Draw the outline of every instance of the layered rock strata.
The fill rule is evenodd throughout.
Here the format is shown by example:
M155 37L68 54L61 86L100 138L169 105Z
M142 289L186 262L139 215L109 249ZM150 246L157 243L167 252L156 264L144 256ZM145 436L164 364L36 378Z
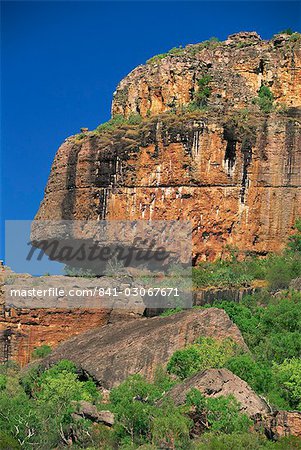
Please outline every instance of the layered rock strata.
M192 223L193 261L212 260L226 255L230 246L238 248L242 253L251 252L264 255L268 252L282 249L297 217L301 215L301 64L300 35L277 35L270 41L262 41L256 33L239 33L220 43L213 42L197 44L162 55L137 68L121 81L114 96L112 111L115 118L111 124L66 139L56 154L42 202L36 220L188 220ZM258 105L258 94L262 86L268 89L273 99L271 112L262 112ZM201 88L199 84L200 79L208 83L209 88L206 108L195 110L194 100Z

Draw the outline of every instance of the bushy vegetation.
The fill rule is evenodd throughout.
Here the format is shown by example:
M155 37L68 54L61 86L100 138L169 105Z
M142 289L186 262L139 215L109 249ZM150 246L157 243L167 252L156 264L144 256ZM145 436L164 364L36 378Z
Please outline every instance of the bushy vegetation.
M215 398L207 398L197 389L193 388L187 395L186 405L193 407L196 413L204 419L202 421L206 427L214 432L229 434L239 432L246 432L251 425L251 422L247 416L239 412L240 405L233 396L224 397L222 396Z
M72 277L95 278L96 276L91 269L86 269L74 267L66 265L64 267L64 275Z
M236 344L232 340L228 339L221 342L211 338L200 337L195 344L188 346L181 350L179 350L174 353L167 366L168 372L175 375L181 379L184 379L202 370L210 368L219 368L224 367L227 360L232 356L239 351Z
M237 433L227 434L223 433L219 434L211 433L205 433L200 439L196 441L191 450L240 450L244 449L249 450L259 450L263 449L278 450L297 450L301 449L301 443L300 439L294 436L284 437L276 442L268 441L263 435L247 432L249 433Z
M51 347L48 345L44 344L39 347L35 348L33 352L32 353L32 358L34 359L43 358L50 354L51 352Z
M174 384L163 368L158 369L153 383L147 382L141 375L133 375L111 391L109 401L103 402L95 384L90 380L81 381L74 365L69 361L63 360L44 372L38 368L33 368L24 375L19 373L16 368L0 367L7 375L1 375L0 404L0 449L38 449L62 448L69 445L74 448L105 449L132 449L140 448L193 449L191 434L196 422L204 420L206 424L204 432L231 434L247 432L251 421L239 411L239 405L233 397L222 397L214 399L206 399L196 389L190 392L184 405L176 406L165 394ZM115 425L110 429L94 423L87 419L75 419L73 414L79 400L86 400L96 405L98 409L111 410L115 416ZM193 410L193 420L190 414Z
M208 101L211 94L212 88L211 90L210 83L212 82L212 78L210 75L206 74L205 75L201 77L198 81L198 89L195 94L193 102L196 107L200 109L204 108L208 105Z
M196 44L190 44L184 47L180 45L179 47L174 47L167 52L160 54L154 56L147 60L145 64L157 64L160 60L165 58L168 56L174 56L186 54L192 57L194 56L202 50L206 48L213 49L222 44L219 39L215 37L211 37L211 38L200 43Z
M114 116L108 121L104 123L99 125L96 129L97 132L109 131L114 130L119 127L123 125L137 125L141 123L142 122L142 118L139 114L131 113L129 117L127 119L124 115L118 114Z
M269 113L273 111L274 107L274 97L271 91L268 86L262 85L259 90L258 93L258 97L254 99L254 103L258 105L261 111L265 113Z
M19 372L14 368L2 366L2 372L5 372L6 382L0 392L0 448L25 449L39 448L47 450L67 443L73 432L80 436L82 431L88 424L84 420L73 424L72 413L74 409L73 401L86 400L93 402L99 401L100 397L94 384L90 381L80 381L74 365L68 361L63 361L40 374L36 369L20 378Z

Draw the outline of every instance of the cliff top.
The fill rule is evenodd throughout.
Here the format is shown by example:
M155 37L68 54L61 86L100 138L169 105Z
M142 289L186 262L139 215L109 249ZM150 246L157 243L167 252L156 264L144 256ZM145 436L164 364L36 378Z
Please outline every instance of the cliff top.
M153 116L166 111L173 111L183 107L190 110L209 108L218 110L227 111L248 107L256 102L256 97L261 95L266 96L279 107L301 107L300 95L301 87L301 34L297 32L290 34L284 32L276 35L270 40L264 40L255 32L240 32L229 36L226 40L222 42L215 38L196 44L190 44L185 47L173 48L169 52L152 57L144 65L140 65L128 74L119 84L115 92L112 107L112 116L120 115L128 117L132 114L138 114L143 117Z

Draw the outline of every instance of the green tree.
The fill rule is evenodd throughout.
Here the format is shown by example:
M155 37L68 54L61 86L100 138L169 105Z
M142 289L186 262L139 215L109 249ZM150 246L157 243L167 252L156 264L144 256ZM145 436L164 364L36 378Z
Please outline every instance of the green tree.
M195 92L194 101L195 105L199 108L203 108L207 106L209 98L211 94L212 90L210 86L211 80L212 82L212 78L210 75L206 74L198 80L198 89L196 93Z
M301 358L293 358L291 359L286 359L282 364L278 365L275 364L273 368L276 380L281 390L282 390L283 396L287 398L293 408L301 409Z
M288 246L289 250L293 251L294 252L301 252L301 219L297 219L294 226L296 233L289 237L289 241Z
M268 113L272 112L274 99L273 95L268 86L262 85L259 90L258 92L258 96L254 101L264 113Z
M181 411L170 402L166 402L161 408L156 410L155 416L151 424L151 441L157 448L180 449L185 449L189 447L189 436L190 430L193 424L190 419L182 414Z
M243 355L232 356L226 363L226 367L231 371L249 384L256 392L260 393L267 392L270 386L270 382L272 374L271 370L268 366L261 363L255 361L251 354L241 354Z
M223 341L218 341L212 338L201 337L196 342L196 343L185 348L177 351L173 354L167 365L167 371L177 376L182 379L186 378L201 370L206 370L204 369L223 367L227 360L238 351L237 346L232 340L226 339Z
M43 358L50 354L52 350L51 347L51 346L45 344L41 346L34 349L34 350L32 353L32 358L35 359Z
M110 392L110 401L112 405L112 409L118 419L117 434L119 440L127 436L130 438L130 442L143 443L146 436L150 437L151 417L154 415L155 401L161 397L161 393L159 389L145 380L139 375L134 375L127 378L128 379Z
M230 433L247 432L252 422L248 417L240 412L240 406L236 399L232 396L212 398L205 398L201 392L194 388L187 393L186 405L195 408L196 413L203 417L203 419L207 428L214 432L232 434Z

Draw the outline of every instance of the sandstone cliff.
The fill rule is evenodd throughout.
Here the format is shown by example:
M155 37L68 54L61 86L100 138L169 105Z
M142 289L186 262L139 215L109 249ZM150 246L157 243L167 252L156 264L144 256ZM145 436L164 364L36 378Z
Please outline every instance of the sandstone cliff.
M263 41L257 33L242 33L232 35L224 42L208 41L194 45L189 45L183 49L173 49L166 54L155 56L145 65L139 66L120 82L116 90L112 107L112 115L120 114L128 116L132 113L138 113L143 116L154 115L188 104L193 98L195 92L198 88L198 79L208 73L212 78L211 86L213 91L209 101L210 107L220 110L229 111L250 106L250 100L257 95L258 90L262 84L270 86L277 103L293 107L301 107L300 90L301 86L300 49L300 44L288 35L277 35L269 41Z
M278 36L269 41L262 41L256 33L240 33L221 43L209 43L190 46L156 58L131 72L119 85L115 94L112 109L115 119L106 126L68 138L57 152L43 199L36 220L59 219L130 219L189 219L193 227L193 252L194 262L206 259L214 259L224 255L229 245L245 251L261 254L281 250L296 218L301 215L301 68L301 37ZM210 94L206 108L196 110L190 107L198 90L198 81L203 75L210 81ZM274 97L272 112L263 112L254 101L261 86L267 86Z

